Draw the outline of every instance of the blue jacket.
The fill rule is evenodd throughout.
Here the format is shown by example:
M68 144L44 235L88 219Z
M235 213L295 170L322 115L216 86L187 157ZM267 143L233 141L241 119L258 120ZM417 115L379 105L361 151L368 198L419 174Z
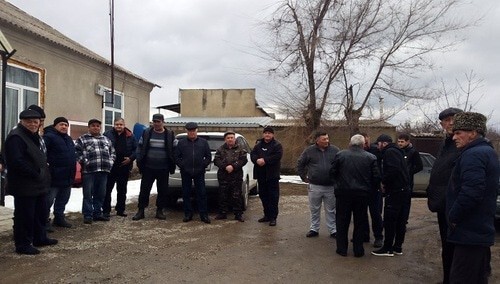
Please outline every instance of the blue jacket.
M75 144L69 135L58 132L53 126L49 126L44 129L44 134L43 138L47 149L47 159L51 176L51 187L71 187L75 178L76 168L76 159Z
M181 138L178 142L174 152L175 154L175 163L179 166L181 173L189 175L193 177L205 174L205 169L211 162L212 157L210 148L208 143L206 139L199 137L198 136L195 140L191 140L186 137L185 138Z
M478 138L463 148L460 155L456 161L448 187L446 203L449 225L448 236L447 241L458 244L469 245L490 246L494 244L495 236L494 218L496 207L496 198L499 179L499 174L500 168L497 154L493 148L485 138ZM453 228L452 224L456 224Z

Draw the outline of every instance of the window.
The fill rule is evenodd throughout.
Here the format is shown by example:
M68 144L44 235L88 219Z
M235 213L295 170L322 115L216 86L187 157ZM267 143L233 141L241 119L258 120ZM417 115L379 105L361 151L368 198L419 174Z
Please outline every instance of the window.
M105 102L104 111L104 127L103 132L113 128L114 122L115 119L123 117L123 94L115 91L113 102L111 104L111 95L112 95L110 90L105 90Z
M6 71L6 105L7 107L5 115L6 119L5 130L7 132L2 134L6 137L9 131L17 125L19 113L25 109L30 105L34 104L39 105L40 83L40 73L36 71L26 69L16 66L8 65Z

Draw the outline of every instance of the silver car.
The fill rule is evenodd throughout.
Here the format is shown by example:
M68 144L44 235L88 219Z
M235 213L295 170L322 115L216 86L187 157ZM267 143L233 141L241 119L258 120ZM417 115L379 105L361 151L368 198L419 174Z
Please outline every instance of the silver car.
M420 157L422 161L423 167L422 171L419 172L414 175L414 184L413 193L418 194L426 194L426 189L429 183L430 174L433 166L436 159L433 155L424 152L420 152Z
M243 175L242 192L244 203L244 210L247 207L249 194L256 194L258 190L257 187L257 182L253 177L253 164L250 158L250 154L251 148L246 139L240 134L236 133L235 137L238 144L248 152L247 156L248 162L243 168ZM198 137L206 139L210 147L212 155L212 162L215 155L216 150L222 145L224 144L224 132L198 132ZM205 177L205 185L207 190L207 194L216 194L219 186L217 176L218 167L211 162L209 166L206 168ZM182 189L181 176L179 168L177 168L175 173L170 176L169 183L169 200L173 202L177 200L181 195ZM175 146L178 140L187 136L187 133L182 133L177 135L173 145Z

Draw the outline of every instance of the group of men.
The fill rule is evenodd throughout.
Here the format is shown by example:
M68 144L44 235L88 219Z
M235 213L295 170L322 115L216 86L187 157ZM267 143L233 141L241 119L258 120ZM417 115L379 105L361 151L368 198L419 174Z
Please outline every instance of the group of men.
M301 179L308 184L308 193L311 216L311 226L305 237L315 237L319 235L321 206L324 202L326 223L330 236L336 239L336 253L347 257L348 231L352 214L354 226L352 240L354 257L364 256L363 242L369 241L368 208L371 216L375 250L370 253L376 256L387 256L402 255L407 223L410 213L413 176L423 168L419 153L410 142L409 134L399 134L396 145L389 135L383 134L378 137L375 145L370 145L369 136L358 134L351 137L348 149L342 151L330 144L327 132L318 131L314 137L315 143L304 150L297 162L297 170ZM495 239L494 217L499 176L499 163L497 154L486 138L486 117L480 113L466 112L456 108L448 108L438 115L446 137L441 147L432 171L427 191L429 209L437 214L442 245L443 283L487 283L487 278L491 271L490 263L491 255L490 248Z

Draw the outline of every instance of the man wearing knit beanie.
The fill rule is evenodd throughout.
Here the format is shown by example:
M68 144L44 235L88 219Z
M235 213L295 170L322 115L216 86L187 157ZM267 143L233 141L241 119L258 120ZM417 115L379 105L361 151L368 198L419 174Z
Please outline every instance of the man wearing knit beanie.
M461 153L455 163L447 191L446 206L449 225L447 241L454 246L454 250L450 273L450 283L487 283L490 270L491 247L494 243L495 237L495 229L494 222L496 207L496 199L500 167L497 154L489 142L484 137L486 130L486 117L480 113L468 112L463 112L455 115L453 129L454 133L453 140Z

